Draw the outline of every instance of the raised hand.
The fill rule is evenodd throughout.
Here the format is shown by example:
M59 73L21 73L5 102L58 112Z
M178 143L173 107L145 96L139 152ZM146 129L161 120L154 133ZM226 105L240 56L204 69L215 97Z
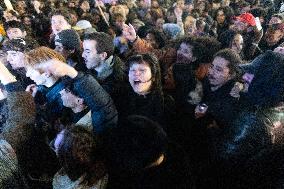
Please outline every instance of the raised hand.
M181 18L183 13L183 10L181 8L177 7L174 9L174 12L176 16L176 18Z
M58 77L68 76L72 78L74 78L76 77L78 73L74 68L67 64L58 60L54 59L52 59L35 67L36 69L40 69L43 70L43 71Z
M123 27L123 37L129 41L132 42L134 42L137 37L136 32L134 28L131 24L128 25L124 24Z
M36 84L30 84L32 85L28 85L25 91L31 93L34 98L38 90L38 88Z

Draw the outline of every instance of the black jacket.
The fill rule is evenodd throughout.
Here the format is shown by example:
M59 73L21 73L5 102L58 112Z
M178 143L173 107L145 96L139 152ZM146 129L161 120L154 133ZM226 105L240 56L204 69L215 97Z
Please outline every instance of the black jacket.
M100 133L105 129L116 125L118 118L118 114L115 106L112 99L96 80L95 78L90 75L84 75L83 73L79 73L77 77L74 79L73 88L74 92L84 99L84 102L92 112L92 122L94 130L96 133Z

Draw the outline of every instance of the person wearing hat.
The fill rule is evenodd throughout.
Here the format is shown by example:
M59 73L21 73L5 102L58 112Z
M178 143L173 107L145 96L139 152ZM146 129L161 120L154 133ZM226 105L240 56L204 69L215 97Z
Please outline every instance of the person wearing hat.
M253 59L254 55L257 50L259 50L258 44L261 39L263 35L263 30L261 26L259 27L255 17L252 14L248 13L244 13L236 17L233 21L233 25L232 23L228 28L234 30L242 34L244 39L245 44L244 45L244 58L245 60L249 60Z
M83 63L83 60L81 56L81 41L79 36L75 30L70 29L66 29L58 33L55 37L55 51L56 51L62 55L66 60L68 65L69 65L76 68L75 69L79 71L83 71L87 69Z
M271 18L268 24L268 28L262 40L259 45L260 48L264 51L268 50L272 50L279 46L280 44L284 42L284 13L274 14Z
M91 23L87 20L79 20L74 27L71 27L76 31L77 31L81 38L82 38L84 34L86 34L96 32L96 29L92 27Z
M26 57L25 53L30 50L34 48L35 45L36 47L36 42L30 41L31 42L26 41L23 39L19 38L15 38L15 39L8 40L3 44L3 48L4 50L7 54L7 60L8 64L7 67L16 78L21 84L22 88L18 90L25 90L27 86L33 83L30 79L26 77L26 70L24 69L26 61Z

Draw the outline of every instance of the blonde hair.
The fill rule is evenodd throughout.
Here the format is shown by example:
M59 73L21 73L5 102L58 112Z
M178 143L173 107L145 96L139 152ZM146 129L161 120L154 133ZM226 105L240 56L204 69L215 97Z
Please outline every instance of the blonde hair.
M27 65L35 67L33 66L35 66L50 60L53 59L54 59L58 60L62 62L66 62L65 58L59 53L54 50L44 46L41 46L27 53Z

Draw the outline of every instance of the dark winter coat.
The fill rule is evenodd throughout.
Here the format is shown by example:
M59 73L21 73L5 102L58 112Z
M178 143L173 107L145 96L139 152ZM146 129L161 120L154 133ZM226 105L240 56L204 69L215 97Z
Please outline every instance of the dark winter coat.
M89 75L84 75L83 73L79 73L77 77L74 80L73 87L72 91L73 91L80 97L84 99L84 102L88 107L91 111L92 115L92 122L94 130L96 133L100 133L105 129L109 127L112 127L116 125L118 117L118 114L115 106L112 99L111 98L108 94L96 80L93 76Z

